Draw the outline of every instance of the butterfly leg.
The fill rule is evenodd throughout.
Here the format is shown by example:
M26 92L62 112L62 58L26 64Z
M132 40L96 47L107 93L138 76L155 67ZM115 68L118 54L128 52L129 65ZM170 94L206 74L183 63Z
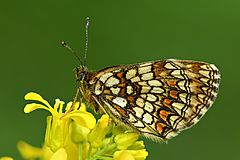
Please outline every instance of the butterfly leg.
M99 102L95 96L92 96L96 103L98 104L99 108L99 109L102 113L107 114L106 110L104 108Z
M79 88L77 88L77 91L72 103L71 107L60 117L62 118L74 109L74 104L76 103L78 95L79 95ZM80 102L79 106L81 104ZM82 99L82 98L81 97L81 99Z
M83 101L83 97L79 97L79 104L77 110L80 109L81 105Z
M72 103L71 108L68 110L69 112L73 110L74 106L77 101L77 100L79 93L79 88L77 88L77 91ZM81 102L83 101L80 101L79 105L81 105ZM80 100L82 99L81 97Z

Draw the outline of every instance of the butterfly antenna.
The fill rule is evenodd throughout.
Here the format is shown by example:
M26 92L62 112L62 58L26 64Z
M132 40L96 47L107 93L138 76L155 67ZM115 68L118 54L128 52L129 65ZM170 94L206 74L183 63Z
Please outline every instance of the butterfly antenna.
M85 32L85 39L86 37L85 42L85 47L84 56L84 60L83 65L86 66L87 53L88 49L88 36L89 22L89 17L86 17L86 21Z
M81 65L83 64L81 60L77 54L65 41L61 41L61 45L66 48L77 58Z

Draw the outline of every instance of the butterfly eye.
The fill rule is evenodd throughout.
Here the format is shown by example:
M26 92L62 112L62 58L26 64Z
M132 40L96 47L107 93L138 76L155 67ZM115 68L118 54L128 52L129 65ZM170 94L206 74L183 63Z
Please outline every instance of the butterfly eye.
M83 80L85 76L85 72L80 72L78 76L79 81L80 80Z

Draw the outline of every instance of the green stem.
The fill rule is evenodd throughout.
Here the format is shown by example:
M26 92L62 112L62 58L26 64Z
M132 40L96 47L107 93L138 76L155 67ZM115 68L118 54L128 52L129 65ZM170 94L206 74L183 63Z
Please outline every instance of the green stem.
M83 143L80 143L79 146L79 160L83 160Z
M90 146L87 154L87 160L91 160L91 153L92 149L90 144Z
M102 159L107 160L113 160L113 158L104 156L97 156L94 158L99 159L104 160Z

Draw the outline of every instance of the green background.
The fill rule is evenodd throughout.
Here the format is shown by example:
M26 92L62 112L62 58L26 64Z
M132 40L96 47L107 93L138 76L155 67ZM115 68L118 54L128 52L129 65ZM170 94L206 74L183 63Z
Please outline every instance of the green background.
M26 103L22 98L28 91L36 91L53 104L55 98L60 98L65 101L71 100L75 93L76 87L73 69L80 64L68 51L59 45L59 40L65 39L76 51L84 51L84 17L90 16L91 20L89 38L89 49L87 62L90 69L96 71L105 67L120 64L128 64L170 58L200 60L216 64L222 73L222 79L219 94L213 106L203 119L195 126L189 130L185 131L173 139L167 144L161 144L153 142L144 138L146 146L149 152L148 160L171 160L182 159L186 160L239 159L240 153L240 128L239 119L240 107L238 103L239 87L239 72L240 64L239 60L240 50L240 0L185 0L181 1L177 0L123 0L119 1L109 0L72 0L68 1L56 0L47 1L19 0L6 1L2 0L0 6L0 74L0 156L9 155L19 158L16 147L17 141L24 140L39 147L44 140L45 118L48 113L39 110L28 115L23 113L23 108Z

